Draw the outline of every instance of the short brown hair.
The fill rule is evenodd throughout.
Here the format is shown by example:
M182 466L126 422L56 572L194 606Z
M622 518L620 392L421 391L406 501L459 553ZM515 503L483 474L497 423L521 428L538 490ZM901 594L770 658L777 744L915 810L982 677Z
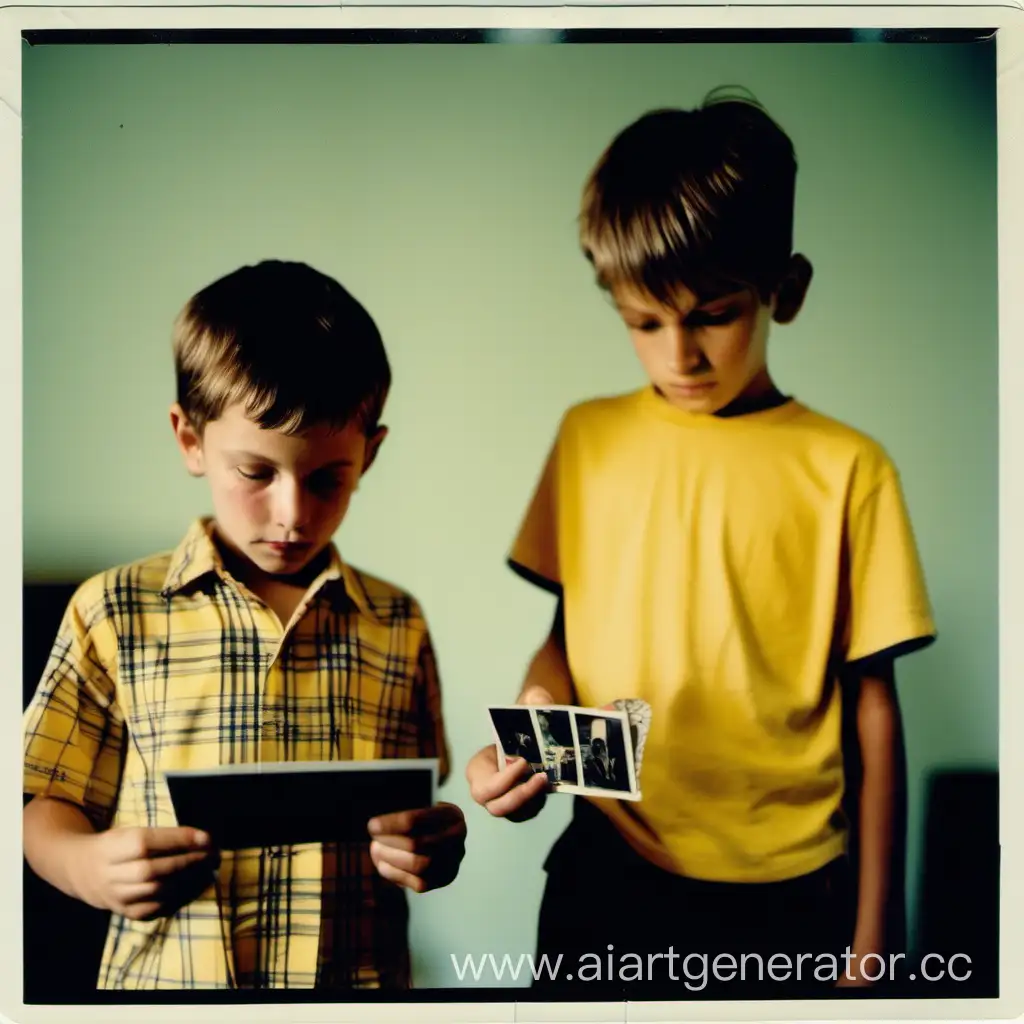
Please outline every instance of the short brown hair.
M341 429L356 420L368 434L376 430L391 383L390 368L380 334L368 311L337 281L302 263L273 260L241 268L207 286L188 301L176 320L173 337L178 401L194 429L201 432L207 423L220 417L228 406L241 403L249 417L263 428L298 433L318 424Z
M602 287L627 286L668 302L682 285L700 296L730 283L756 288L765 298L778 287L792 253L796 160L791 140L748 92L741 98L717 89L695 110L665 109L651 111L623 130L607 148L589 177L584 190L580 218L580 241Z

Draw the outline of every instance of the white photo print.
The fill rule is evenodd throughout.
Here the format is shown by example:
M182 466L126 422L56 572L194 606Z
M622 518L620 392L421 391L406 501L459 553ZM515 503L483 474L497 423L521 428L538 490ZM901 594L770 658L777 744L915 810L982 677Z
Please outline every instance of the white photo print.
M640 757L649 726L650 709L646 701L634 700L616 702L611 708L585 708L573 706L511 707L490 707L489 711L500 760L522 757L533 773L544 772L552 792L637 801L641 799L639 776Z

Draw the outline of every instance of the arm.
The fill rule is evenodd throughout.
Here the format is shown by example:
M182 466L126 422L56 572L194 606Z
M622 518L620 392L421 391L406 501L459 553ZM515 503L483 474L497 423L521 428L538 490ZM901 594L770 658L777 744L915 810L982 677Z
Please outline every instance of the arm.
M858 900L852 950L857 956L851 967L868 953L886 954L887 950L886 921L891 892L897 780L897 754L900 731L900 713L895 691L894 670L891 660L874 664L859 671L856 704L856 725L862 769L859 803L859 865ZM864 984L857 971L857 978L844 977L840 984Z
M553 704L573 704L575 699L573 680L569 667L565 644L563 599L559 598L552 626L547 637L532 659L527 671L517 703L538 705Z
M23 838L25 858L32 870L44 880L70 897L96 905L84 892L74 870L81 858L76 854L81 850L83 838L96 834L89 818L80 807L59 798L37 795L25 807L23 813Z
M27 862L40 877L71 897L95 907L140 920L169 915L198 896L210 883L218 855L210 848L209 837L190 828L118 828L97 832L83 809L61 798L40 795L31 800L23 811L24 850Z
M499 766L494 745L490 744L476 753L467 765L466 774L472 798L496 817L504 817L514 821L525 821L535 816L546 802L547 780L544 774L527 774L526 763L520 758L504 766ZM574 689L566 655L562 603L560 598L549 634L532 659L527 671L517 703L538 705L574 703Z
M103 650L113 638L105 621L90 629L81 610L91 599L80 598L69 605L45 672L24 717L24 792L33 797L23 809L23 842L26 861L41 878L74 899L139 920L171 912L206 889L216 853L209 848L208 837L183 828L105 828L117 806L125 731L116 700L116 688Z

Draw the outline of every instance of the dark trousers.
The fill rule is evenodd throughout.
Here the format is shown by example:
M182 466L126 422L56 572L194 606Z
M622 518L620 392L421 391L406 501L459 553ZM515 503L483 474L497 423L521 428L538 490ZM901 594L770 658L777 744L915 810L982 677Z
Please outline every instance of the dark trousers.
M841 958L851 941L854 906L852 881L845 857L813 873L792 880L768 883L733 883L696 880L663 871L637 855L600 811L578 797L572 821L545 861L547 880L540 912L537 959L542 976L533 983L553 1000L668 1000L826 997L834 990L833 964L840 975L850 962ZM555 979L543 967L542 955L552 969L561 956Z

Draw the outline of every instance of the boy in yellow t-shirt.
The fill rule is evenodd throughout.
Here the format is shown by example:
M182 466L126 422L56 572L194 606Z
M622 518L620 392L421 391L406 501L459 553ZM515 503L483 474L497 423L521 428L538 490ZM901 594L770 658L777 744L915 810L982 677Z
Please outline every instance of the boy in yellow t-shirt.
M889 952L886 930L899 724L893 666L896 656L931 643L935 630L897 471L877 442L779 392L765 363L769 325L795 319L812 278L811 264L791 250L796 162L790 139L755 101L711 95L700 109L652 111L624 130L603 155L586 184L581 213L581 245L625 324L651 384L634 393L582 402L566 414L511 553L513 569L559 596L553 629L528 670L519 702L599 706L627 696L652 705L639 803L577 799L573 820L550 854L537 943L562 982L613 997L659 995L759 994L768 998L868 984ZM531 818L545 802L545 777L524 777L520 761L499 767L489 746L475 754L466 771L474 798L495 816ZM859 877L849 877L840 684L851 692L860 747Z

